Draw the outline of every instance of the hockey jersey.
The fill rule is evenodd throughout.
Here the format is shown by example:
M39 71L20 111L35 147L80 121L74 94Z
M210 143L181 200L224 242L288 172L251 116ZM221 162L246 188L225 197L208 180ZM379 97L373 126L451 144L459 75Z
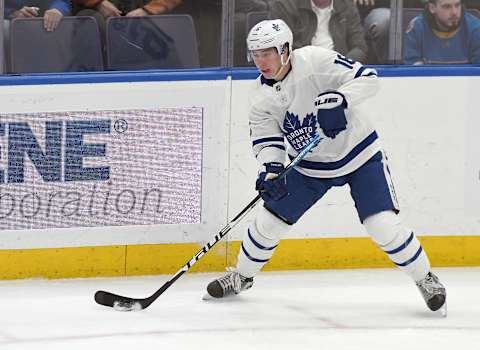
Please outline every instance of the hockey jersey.
M291 70L282 81L268 81L262 76L257 77L251 92L249 116L251 139L254 153L260 164L268 162L284 162L287 153L291 160L318 133L321 137L320 143L299 164L296 168L302 174L313 177L328 178L346 175L357 169L381 149L377 134L365 115L358 108L359 104L375 94L378 89L377 72L343 56L334 51L312 46L307 46L291 52ZM333 139L326 137L318 124L314 100L319 94L328 91L338 91L345 96L347 103L346 114L347 128Z

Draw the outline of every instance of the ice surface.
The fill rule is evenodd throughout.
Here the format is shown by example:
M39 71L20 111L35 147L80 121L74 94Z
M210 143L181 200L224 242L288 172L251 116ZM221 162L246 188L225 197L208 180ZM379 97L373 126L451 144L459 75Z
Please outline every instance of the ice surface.
M0 282L0 293L3 303L0 313L0 349L125 350L156 349L223 349L288 350L319 349L334 350L357 349L422 349L474 349L480 347L480 304L477 299L480 292L480 268L444 268L434 270L447 288L448 318L442 318L428 310L414 283L400 271L392 269L299 271L261 273L250 290L228 300L202 301L206 284L220 274L186 274L172 286L146 310L126 313L95 304L93 297L96 290L101 289L132 297L145 297L150 295L172 276L165 276L60 280L25 280Z

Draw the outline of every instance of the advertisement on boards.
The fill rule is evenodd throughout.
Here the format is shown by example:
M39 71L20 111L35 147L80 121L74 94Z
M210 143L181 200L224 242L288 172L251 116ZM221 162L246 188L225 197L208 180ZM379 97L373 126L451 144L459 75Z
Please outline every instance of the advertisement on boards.
M195 224L201 222L202 149L203 108L174 108L38 113L0 115L0 230L34 229L105 226L163 224Z

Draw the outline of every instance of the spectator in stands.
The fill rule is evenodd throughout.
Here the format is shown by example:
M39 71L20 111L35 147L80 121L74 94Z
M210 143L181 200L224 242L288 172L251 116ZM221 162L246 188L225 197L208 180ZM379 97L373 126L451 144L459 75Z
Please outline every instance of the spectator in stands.
M73 0L73 14L76 16L89 16L94 17L98 25L103 48L105 49L106 22L109 17L117 17L121 16L136 17L141 17L149 15L156 15L166 13L178 6L183 0L97 0Z
M106 20L110 17L119 16L143 17L149 15L176 14L188 14L192 16L195 27L197 37L200 60L201 67L220 66L221 42L222 6L222 0L109 0L74 0L74 15L79 16L91 16L95 17L100 29L102 39L105 43Z
M137 0L133 1L121 0L74 0L75 9L73 14L80 15L88 15L98 17L104 19L123 15L131 17L137 17L151 15L156 15L168 12L180 4L183 0ZM102 16L100 17L94 13L98 13ZM78 12L82 10L82 14Z
M4 17L7 21L5 29L8 33L9 24L9 20L16 18L26 18L43 17L43 21L45 30L50 32L55 30L60 22L63 16L69 15L71 9L69 0L53 0L49 1L35 0L5 0L4 5ZM4 34L7 38L8 34L4 32Z
M429 0L427 5L423 13L415 18L410 24L404 36L404 43L403 58L405 64L457 64L480 63L480 20L472 14L466 12L462 4L461 0Z
M270 4L271 18L279 18L284 20L293 31L294 39L294 49L308 45L320 46L334 50L348 57L361 62L365 62L367 55L367 45L365 39L365 34L357 8L351 0L272 0Z

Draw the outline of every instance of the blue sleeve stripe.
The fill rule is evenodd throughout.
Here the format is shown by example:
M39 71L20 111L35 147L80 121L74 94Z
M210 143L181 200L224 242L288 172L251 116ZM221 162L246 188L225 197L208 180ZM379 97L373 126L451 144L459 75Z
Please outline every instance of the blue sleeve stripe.
M414 233L412 231L411 234L407 240L401 245L395 249L388 251L384 251L388 254L394 254L399 252L404 249L410 244L414 237Z
M269 259L258 259L254 258L248 253L244 247L243 242L241 246L243 252L249 260L250 260L254 262L261 263L265 263L269 261Z
M354 79L360 77L363 72L364 72L366 68L363 66L361 66L356 73Z
M255 157L258 158L258 154L262 151L261 150L272 147L275 148L279 149L283 151L286 151L286 149L284 145L280 145L273 144L265 146L259 151L257 152L256 153Z
M340 64L348 68L348 69L352 69L353 67L350 65L340 60L335 60L335 63Z
M270 142L284 142L284 138L282 137L266 137L268 138L263 138L255 140L252 142L254 146L261 143Z
M366 66L362 66L357 72L354 78L364 77L373 76L378 76L376 72L375 71L365 67ZM368 72L365 74L363 73Z
M423 249L422 246L420 246L415 255L410 259L402 263L394 263L398 266L402 266L403 267L408 265L415 261L421 253Z
M252 243L258 248L262 250L272 250L276 248L278 244L272 247L266 247L257 242L252 236L249 228L248 230L248 236Z
M270 144L272 145L268 145L262 148L274 147L282 150L285 151L286 149L284 145Z

